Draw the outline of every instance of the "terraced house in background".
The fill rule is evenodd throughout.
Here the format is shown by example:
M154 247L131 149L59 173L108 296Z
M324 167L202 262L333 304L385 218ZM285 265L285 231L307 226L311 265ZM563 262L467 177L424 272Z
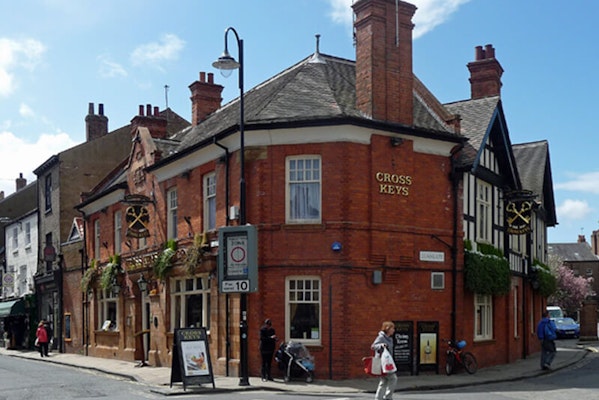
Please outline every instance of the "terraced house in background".
M317 51L244 93L244 155L240 154L240 98L221 106L222 85L215 83L213 74L204 72L190 85L192 124L171 131L168 115L149 105L140 107L128 130L128 151L83 194L76 207L83 226L81 258L62 263L62 339L67 351L167 366L172 363L174 330L181 327L207 327L214 373L236 376L240 373L242 311L247 306L249 354L258 354L258 328L266 316L272 320L282 341L302 341L316 358L318 377L336 379L363 376L361 362L382 320L394 320L402 345L395 358L403 374L439 370L441 361L439 346L443 338L466 339L481 366L512 362L539 350L534 321L545 307L545 300L533 285L533 264L546 262L546 230L556 224L548 143L513 145L501 99L502 68L491 45L475 48L475 59L468 64L472 98L442 105L412 71L412 17L416 8L409 3L391 0L361 0L354 2L356 60L347 60ZM239 225L241 160L246 177L246 221L257 230L258 290L248 294L245 306L239 293L223 293L218 286L218 230ZM472 274L488 273L500 278L496 287L477 286ZM502 255L505 263L489 265L480 253L492 250ZM250 375L259 375L260 363L256 356L249 359ZM540 155L540 163L530 164L531 155ZM49 193L40 188L40 205Z

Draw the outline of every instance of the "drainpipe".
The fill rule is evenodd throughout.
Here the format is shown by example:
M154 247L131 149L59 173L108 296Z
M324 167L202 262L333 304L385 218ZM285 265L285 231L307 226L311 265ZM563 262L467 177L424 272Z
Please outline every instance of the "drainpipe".
M226 225L229 226L229 160L230 154L228 148L224 146L217 142L216 137L213 137L213 144L219 147L225 151L225 199L226 221ZM226 338L226 365L225 363L226 370L225 375L228 376L230 375L229 370L229 365L231 348L231 344L229 335L230 329L230 313L229 308L230 300L229 293L225 294L226 322L226 326L225 328L227 333Z
M82 294L82 330L84 337L83 339L84 353L86 357L88 354L89 332L89 298L88 291ZM87 217L84 211L80 210L79 211L81 214L84 221L83 226L83 244L80 250L81 258L81 273L82 279L85 272L87 265L87 253L86 249L87 241L86 227Z
M458 231L459 222L458 207L460 174L457 170L457 155L463 148L465 144L460 144L453 148L450 155L451 167L451 171L450 178L452 182L453 196L454 205L453 206L453 242L451 247L452 267L452 299L451 322L451 336L452 340L456 340L456 324L457 302L457 271L458 267L457 263Z

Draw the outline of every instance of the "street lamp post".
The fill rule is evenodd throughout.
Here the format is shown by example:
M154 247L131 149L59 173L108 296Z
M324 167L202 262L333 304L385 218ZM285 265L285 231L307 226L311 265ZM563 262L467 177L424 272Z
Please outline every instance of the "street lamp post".
M244 150L244 99L243 68L243 41L233 27L229 27L225 30L224 41L224 53L211 65L220 70L224 77L228 77L234 69L239 69L239 84L240 94L239 98L240 108L240 119L239 123L240 135L240 202L239 225L242 226L246 225L246 190L245 173ZM248 332L247 309L247 293L243 292L240 295L240 378L239 386L249 386L248 359ZM227 36L230 31L234 33L238 45L238 49L239 63L229 54Z

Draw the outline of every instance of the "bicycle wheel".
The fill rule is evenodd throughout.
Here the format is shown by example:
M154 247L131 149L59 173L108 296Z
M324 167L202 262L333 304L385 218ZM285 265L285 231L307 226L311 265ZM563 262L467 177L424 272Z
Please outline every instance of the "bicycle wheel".
M451 375L454 369L455 361L455 357L453 353L448 353L447 355L445 369L447 375Z
M477 361L473 354L469 352L466 352L462 354L462 360L464 367L469 374L474 374L477 370L478 364L477 366Z

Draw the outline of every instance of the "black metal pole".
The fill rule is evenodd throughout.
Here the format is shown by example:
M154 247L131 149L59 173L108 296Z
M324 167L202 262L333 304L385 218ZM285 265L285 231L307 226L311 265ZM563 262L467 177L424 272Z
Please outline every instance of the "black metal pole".
M240 100L240 120L239 124L240 130L240 220L240 226L246 225L246 190L244 152L245 154L244 135L244 73L243 40L240 39L236 31L231 28L235 34L237 39L239 51L239 78ZM248 357L248 329L247 306L247 293L241 293L240 298L240 364L241 374L239 386L249 386Z

